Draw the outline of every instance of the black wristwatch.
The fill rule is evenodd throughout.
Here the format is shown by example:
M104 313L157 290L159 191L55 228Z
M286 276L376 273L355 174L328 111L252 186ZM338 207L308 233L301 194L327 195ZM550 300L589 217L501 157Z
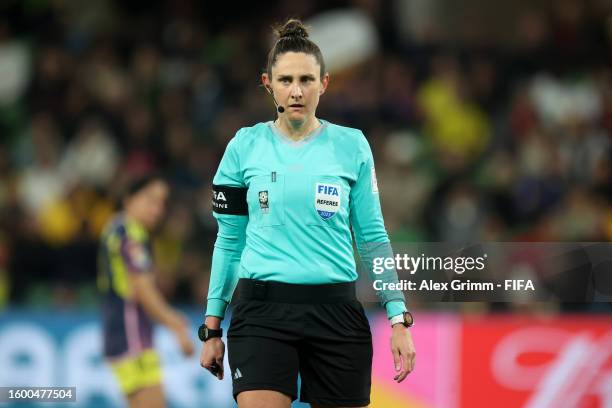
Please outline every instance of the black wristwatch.
M201 341L205 342L210 339L213 338L218 337L222 337L223 331L223 329L213 329L209 328L204 324L203 324L199 327L198 332L198 336Z
M402 324L406 327L412 327L414 324L414 319L411 313L407 311L403 313L403 316L404 320Z
M391 325L393 326L397 324L401 324L406 327L408 328L413 326L414 324L414 319L411 313L407 311L400 315L396 316L392 319L391 320Z

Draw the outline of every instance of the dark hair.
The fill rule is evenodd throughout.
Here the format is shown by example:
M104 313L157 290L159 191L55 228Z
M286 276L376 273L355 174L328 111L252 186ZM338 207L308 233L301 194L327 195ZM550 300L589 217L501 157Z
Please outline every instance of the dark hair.
M168 182L162 173L156 172L147 173L131 180L128 184L120 198L120 202L124 203L126 199L130 198L152 183L158 181L168 184Z
M272 66L276 63L278 56L288 52L300 52L313 55L320 66L320 77L323 78L325 72L325 65L322 54L318 46L309 39L308 31L301 21L297 19L289 19L285 24L274 27L274 31L278 38L268 55L268 61L266 71L269 77L271 77Z

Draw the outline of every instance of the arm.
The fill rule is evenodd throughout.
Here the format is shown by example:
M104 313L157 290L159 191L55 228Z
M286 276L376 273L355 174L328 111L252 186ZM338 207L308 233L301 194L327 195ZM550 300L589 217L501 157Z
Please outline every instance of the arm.
M362 265L368 273L371 280L381 280L385 282L398 282L398 277L395 268L386 268L379 274L374 273L373 263L375 258L393 258L393 253L385 227L380 204L374 169L374 163L371 151L367 142L363 136L361 150L361 159L359 165L357 180L351 188L350 199L351 206L350 211L351 224L354 234L357 249ZM381 303L386 310L389 319L406 311L405 300L403 293L399 291L382 290L376 292Z
M243 179L240 163L239 140L240 132L229 142L216 174L213 180L213 214L218 224L218 232L216 241L214 246L210 281L207 300L206 316L212 316L222 320L226 309L231 299L238 280L238 274L241 255L246 243L246 229L248 222L248 207L246 199L247 189ZM217 319L210 319L211 322L217 322Z
M380 204L372 154L367 141L363 138L362 156L357 180L351 190L351 204L350 215L357 248L363 266L369 273L371 280L379 279L385 282L398 282L398 277L395 268L386 268L379 274L375 274L373 264L375 258L393 258L393 253L384 224ZM401 324L394 324L392 329L391 346L395 369L397 374L393 379L399 383L403 381L414 368L416 354L412 338L409 329ZM403 293L399 291L382 290L377 292L380 302L385 308L389 319L399 315L406 311L405 300Z
M121 253L126 265L132 290L132 299L143 307L145 313L155 321L167 327L176 337L183 353L187 355L193 354L193 346L189 334L189 325L187 320L167 303L155 285L152 272L153 266L152 257L145 243L147 238L142 234L136 233L129 228L122 240L121 247Z
M248 222L248 216L215 214L219 227L217 238L213 252L212 267L209 288L206 312L206 322L208 327L215 328L219 327L236 286L238 279L238 272L241 255L245 245L246 233L245 233Z
M218 224L218 230L217 239L214 246L210 281L205 316L205 323L207 327L214 329L219 328L238 281L238 274L241 255L246 243L246 228L248 224L248 208L246 200L247 189L242 176L239 159L239 132L229 143L213 181L213 214ZM221 338L212 338L204 343L200 357L200 364L219 379L223 379L224 370L223 363L225 346Z
M130 274L131 285L134 291L134 299L143 306L144 310L151 318L174 332L176 332L183 329L186 323L182 317L172 309L164 299L154 284L151 274L148 273Z

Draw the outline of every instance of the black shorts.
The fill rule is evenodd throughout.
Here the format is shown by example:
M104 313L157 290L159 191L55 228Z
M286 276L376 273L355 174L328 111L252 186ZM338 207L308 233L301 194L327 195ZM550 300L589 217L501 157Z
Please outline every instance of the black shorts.
M275 390L290 396L292 400L297 399L298 372L301 377L301 387L300 398L302 402L336 406L366 406L370 401L372 354L372 340L369 324L362 307L355 297L355 287L354 282L322 285L299 285L241 279L238 286L240 293L238 301L235 305L228 333L228 354L233 384L234 399L241 391L256 390Z

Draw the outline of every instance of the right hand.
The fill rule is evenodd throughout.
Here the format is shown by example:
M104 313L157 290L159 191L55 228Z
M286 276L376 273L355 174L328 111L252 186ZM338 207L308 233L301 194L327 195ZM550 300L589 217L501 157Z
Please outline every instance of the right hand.
M225 350L225 345L221 338L212 338L202 344L203 345L200 357L200 363L202 367L208 370L220 380L223 380L224 369L223 365Z

